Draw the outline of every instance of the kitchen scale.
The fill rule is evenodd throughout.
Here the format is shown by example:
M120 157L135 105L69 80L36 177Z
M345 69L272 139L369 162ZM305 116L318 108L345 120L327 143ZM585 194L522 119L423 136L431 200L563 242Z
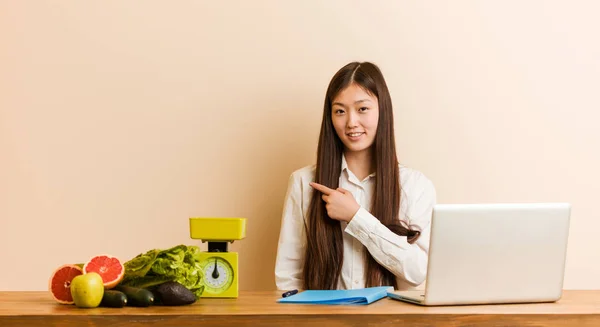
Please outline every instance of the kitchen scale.
M199 262L203 272L204 289L201 298L238 298L238 286L239 277L238 262L238 252L228 252L228 245L234 241L244 239L246 232L246 218L212 217L193 217L189 218L190 228L190 237L193 239L201 239L203 243L208 241L208 251L204 252L200 252L200 258Z

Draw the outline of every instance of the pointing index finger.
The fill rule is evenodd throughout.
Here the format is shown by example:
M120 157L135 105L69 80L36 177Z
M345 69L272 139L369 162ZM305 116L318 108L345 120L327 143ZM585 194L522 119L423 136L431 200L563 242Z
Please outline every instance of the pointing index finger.
M310 185L311 186L315 189L326 195L329 195L335 191L323 185L319 184L315 182L311 182Z

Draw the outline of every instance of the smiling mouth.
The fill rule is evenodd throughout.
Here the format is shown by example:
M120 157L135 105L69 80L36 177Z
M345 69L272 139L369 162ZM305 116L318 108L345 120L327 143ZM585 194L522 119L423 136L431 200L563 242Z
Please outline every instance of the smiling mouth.
M363 134L365 133L363 132L359 132L355 133L349 133L345 134L348 135L350 137L357 137L362 135Z

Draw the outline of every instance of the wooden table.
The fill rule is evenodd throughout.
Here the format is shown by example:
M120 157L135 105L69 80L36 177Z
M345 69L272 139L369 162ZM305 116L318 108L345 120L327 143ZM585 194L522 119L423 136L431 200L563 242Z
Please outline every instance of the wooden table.
M62 305L55 303L47 292L0 292L0 327L17 326L206 326L361 326L450 326L600 326L600 290L595 291L565 291L561 300L555 303L433 307L423 307L386 298L366 306L342 306L279 304L275 302L280 296L280 292L241 292L239 299L202 299L192 305L177 307L166 307L156 306L145 308L128 307L119 309L109 308L80 309L72 305Z

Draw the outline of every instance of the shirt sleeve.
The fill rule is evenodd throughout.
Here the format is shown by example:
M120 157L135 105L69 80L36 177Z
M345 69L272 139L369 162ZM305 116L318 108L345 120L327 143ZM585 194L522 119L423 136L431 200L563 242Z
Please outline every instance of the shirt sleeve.
M275 275L276 285L278 290L284 290L301 289L303 285L302 275L306 243L305 239L304 222L302 204L302 199L301 178L292 174L289 179L288 188L284 203L275 266Z
M402 279L411 286L417 286L424 282L427 271L431 218L433 207L436 202L436 192L432 182L423 177L412 199L407 199L409 202L407 215L408 219L408 224L412 229L420 231L420 235L413 244L408 243L406 236L400 236L394 233L381 223L378 219L365 209L361 207L345 228L345 232L351 235L361 242L367 249L376 261L391 272L397 277Z

